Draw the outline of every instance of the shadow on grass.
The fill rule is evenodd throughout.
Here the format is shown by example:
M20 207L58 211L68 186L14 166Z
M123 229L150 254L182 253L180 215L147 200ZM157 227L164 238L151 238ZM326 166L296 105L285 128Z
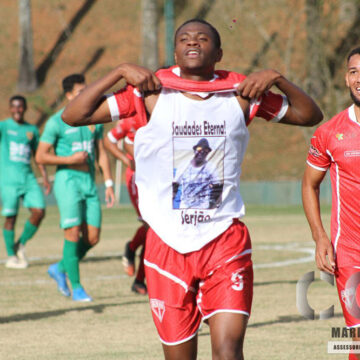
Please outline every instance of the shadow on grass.
M129 302L106 304L90 305L77 306L70 308L58 310L49 311L41 312L35 312L12 315L7 317L0 317L0 324L12 323L16 322L27 321L34 321L49 318L61 316L68 313L73 312L78 312L92 310L94 314L102 314L106 308L124 306L131 305L144 304L148 301L129 301Z
M255 286L274 285L277 284L297 284L298 280L277 280L273 281L257 282L255 282L254 285Z
M288 316L281 316L276 319L263 322L254 323L248 325L248 328L255 328L272 325L276 324L287 323L298 323L300 322L313 321L311 320L306 319L299 315L290 315ZM342 318L344 314L340 313L335 313L333 317L336 318ZM318 318L314 319L318 321Z

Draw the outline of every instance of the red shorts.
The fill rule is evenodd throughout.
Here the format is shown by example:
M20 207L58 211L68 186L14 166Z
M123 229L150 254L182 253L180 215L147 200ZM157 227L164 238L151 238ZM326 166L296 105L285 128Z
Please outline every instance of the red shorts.
M126 170L126 184L129 196L132 203L139 217L141 217L140 212L138 206L138 196L137 187L135 183L135 173L129 166Z
M346 267L338 267L335 274L338 292L346 324L349 327L356 327L360 326L360 266L350 266Z
M247 227L237 219L233 224L223 233L198 251L185 254L179 253L167 245L150 228L147 235L145 257L145 271L147 280L149 297L153 318L162 342L168 345L175 345L187 341L196 335L202 320L206 320L213 315L220 312L229 312L250 315L253 291L253 274L251 256L251 242Z

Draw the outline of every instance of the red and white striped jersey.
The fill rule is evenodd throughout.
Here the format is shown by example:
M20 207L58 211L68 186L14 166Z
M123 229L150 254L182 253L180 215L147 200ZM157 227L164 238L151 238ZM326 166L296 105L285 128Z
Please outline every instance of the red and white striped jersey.
M330 171L332 190L331 236L332 243L336 252L338 266L346 266L359 265L355 259L356 251L358 254L360 247L360 136L360 125L356 120L354 105L338 114L317 129L312 138L307 163L314 168L321 171Z

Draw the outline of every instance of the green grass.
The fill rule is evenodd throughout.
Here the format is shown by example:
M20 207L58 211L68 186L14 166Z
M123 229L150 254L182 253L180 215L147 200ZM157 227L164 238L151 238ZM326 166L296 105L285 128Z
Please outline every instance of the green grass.
M46 274L47 267L61 255L63 235L58 225L58 213L56 207L48 207L47 216L35 238L28 243L27 253L31 260L30 268L23 270L9 270L0 263L0 359L61 360L162 359L162 350L151 316L147 298L131 293L130 288L133 279L126 276L121 266L121 256L125 243L131 236L138 225L135 214L130 207L103 210L103 227L101 241L81 265L81 276L85 289L95 298L93 303L78 304L59 295L53 282ZM267 264L266 268L255 268L255 275L253 307L245 341L245 359L252 360L266 359L285 360L292 358L299 360L315 359L320 360L329 358L326 342L331 341L331 326L344 326L336 288L320 281L314 282L310 287L308 297L309 303L317 312L335 303L335 317L331 319L309 321L301 317L296 308L296 282L304 273L314 270L318 279L319 275L313 262L276 267L271 263L304 257L305 253L298 252L299 248L313 248L310 232L300 207L288 208L267 208L250 206L244 219L250 230L254 251L254 265ZM199 334L199 359L211 359L209 328L205 324ZM27 216L26 210L21 210L17 226L19 232ZM5 245L0 243L1 259L5 259ZM347 359L347 355L332 355L332 359ZM325 211L324 223L329 226L329 213Z

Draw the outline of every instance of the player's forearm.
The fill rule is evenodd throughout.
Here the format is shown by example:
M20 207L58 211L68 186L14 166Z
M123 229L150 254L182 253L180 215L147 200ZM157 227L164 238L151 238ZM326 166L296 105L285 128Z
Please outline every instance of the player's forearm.
M315 187L308 183L304 179L302 187L302 196L304 211L312 233L312 236L315 242L327 235L322 222L320 208L319 192L319 187Z
M36 157L36 162L41 165L70 165L71 163L71 158L69 157L58 156L54 154L37 152Z
M312 98L294 84L288 81L285 77L281 76L277 78L274 84L276 86L287 96L289 103L290 108L287 113L285 117L281 122L289 124L305 126L313 126L319 123L323 119L323 115L320 109L317 105Z
M129 158L127 158L126 154L120 149L118 148L117 144L113 143L107 138L105 138L104 141L104 145L107 150L118 160L119 160L126 166L130 166L130 162Z
M109 158L105 150L104 150L99 154L99 158L98 162L103 174L104 181L111 180L112 180L112 178L110 162Z
M80 126L94 123L111 121L110 114L101 114L96 112L104 101L104 94L119 81L123 78L122 65L120 65L102 78L89 85L75 98L71 101L69 103L62 114L63 121L69 125L74 126Z
M38 168L44 181L47 181L48 179L47 170L46 172L46 167L42 164L37 163Z

